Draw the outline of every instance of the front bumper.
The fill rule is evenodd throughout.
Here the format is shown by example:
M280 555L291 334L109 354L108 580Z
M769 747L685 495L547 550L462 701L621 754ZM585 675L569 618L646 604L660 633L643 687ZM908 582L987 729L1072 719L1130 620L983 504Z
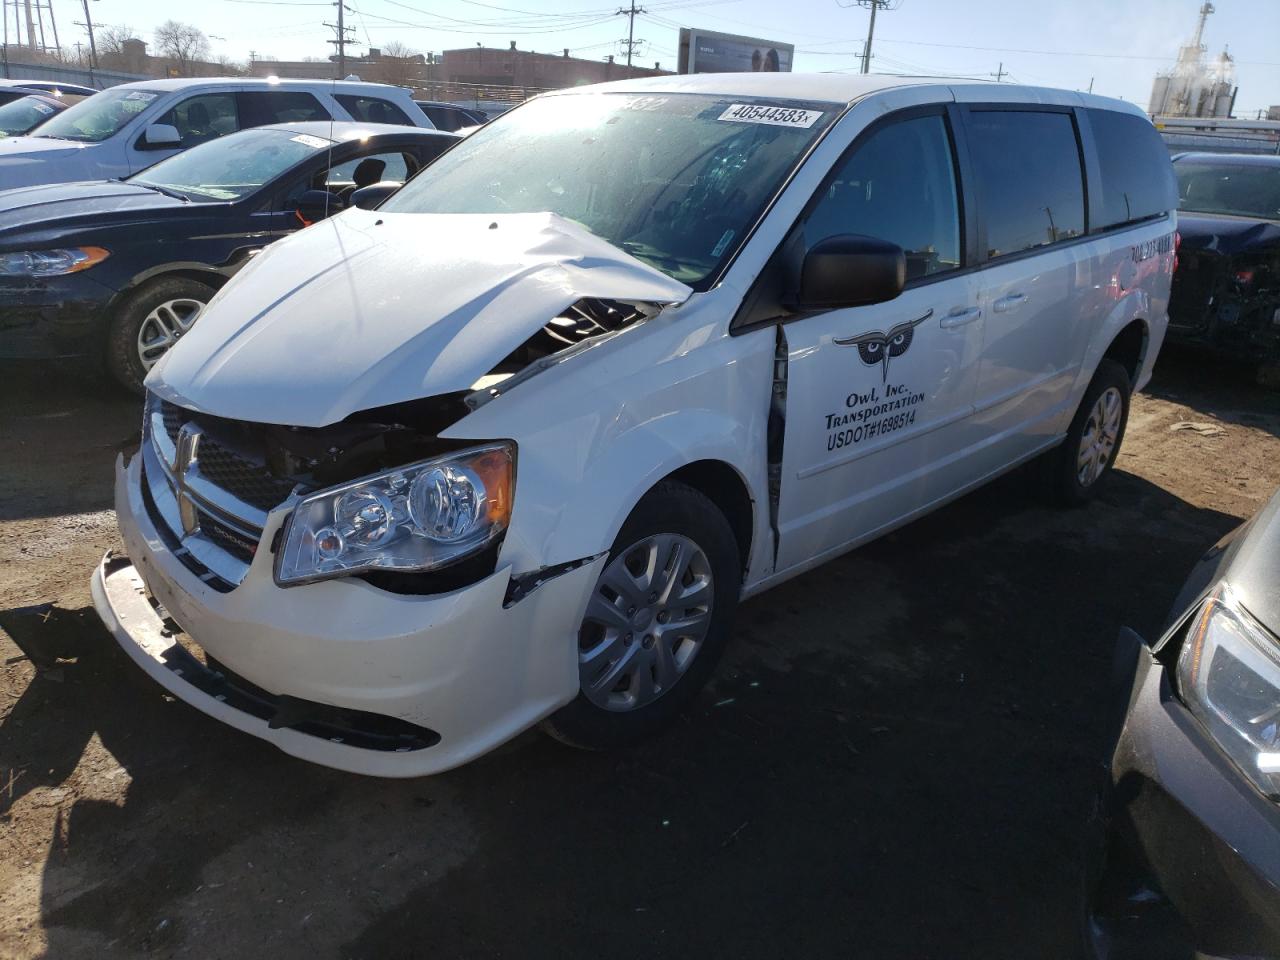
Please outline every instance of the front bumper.
M92 593L99 616L131 658L171 693L210 715L272 743L290 755L351 772L383 776L415 776L450 769L495 747L571 700L578 691L576 632L604 556L548 581L511 606L503 607L510 573L506 568L467 588L433 597L390 594L355 579L332 580L283 589L273 583L271 551L259 549L242 584L225 594L206 585L171 553L152 523L141 498L140 456L117 467L116 510L130 564L106 561L93 576ZM415 749L370 749L256 715L175 671L177 637L148 595L218 664L272 697L394 718L438 734L438 741ZM262 543L271 543L286 511L271 513Z
M84 273L34 280L0 279L0 359L41 359L102 354L105 344L108 306L116 292Z
M1106 810L1108 826L1104 869L1091 910L1095 930L1115 923L1117 914L1133 914L1133 903L1107 903L1103 891L1153 887L1167 897L1197 950L1214 957L1280 957L1280 810L1245 781L1173 693L1168 672L1144 644L1135 645L1136 667L1128 707L1111 761ZM1128 884L1105 873L1120 870L1121 863L1130 875ZM1151 933L1138 937L1150 946Z

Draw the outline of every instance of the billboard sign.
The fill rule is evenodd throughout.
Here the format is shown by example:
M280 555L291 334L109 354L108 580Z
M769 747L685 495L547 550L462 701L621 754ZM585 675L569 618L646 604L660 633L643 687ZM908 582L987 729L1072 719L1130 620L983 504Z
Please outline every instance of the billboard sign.
M682 74L695 73L745 72L791 72L795 45L761 39L682 27L680 32L678 72Z

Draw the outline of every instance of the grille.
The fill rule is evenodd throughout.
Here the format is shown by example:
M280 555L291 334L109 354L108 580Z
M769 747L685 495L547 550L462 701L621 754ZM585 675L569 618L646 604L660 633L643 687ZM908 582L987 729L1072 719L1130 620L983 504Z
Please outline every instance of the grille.
M199 471L201 475L211 482L242 500L265 511L273 509L288 497L296 484L291 480L275 477L264 467L223 446L206 434L201 441L198 454Z
M274 476L263 464L224 445L206 429L202 435L198 455L200 474L210 482L243 501L261 510L270 511L286 499L295 487L294 481ZM161 410L165 431L175 445L181 427L190 417L189 412L168 402L162 402ZM202 424L212 418L202 418Z
M185 418L182 409L167 402L162 402L162 414L165 430L171 441L176 444L179 432Z

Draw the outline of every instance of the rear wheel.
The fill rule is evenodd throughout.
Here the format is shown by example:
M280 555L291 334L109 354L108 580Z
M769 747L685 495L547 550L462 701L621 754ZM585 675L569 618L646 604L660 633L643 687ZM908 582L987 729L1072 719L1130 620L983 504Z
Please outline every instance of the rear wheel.
M1130 400L1131 382L1125 368L1115 361L1103 359L1086 391L1064 441L1046 460L1050 490L1056 499L1068 505L1084 503L1091 499L1103 477L1111 470L1119 453L1126 426Z
M200 281L179 277L157 279L141 287L122 301L112 317L108 336L107 357L108 369L118 382L135 393L142 393L142 382L150 369L193 325L216 291L213 287Z
M663 481L639 503L621 530L591 595L578 637L580 695L542 724L551 735L571 745L591 749L602 749L630 744L658 730L688 705L711 675L727 641L739 595L741 576L737 544L726 518L706 496L683 484Z

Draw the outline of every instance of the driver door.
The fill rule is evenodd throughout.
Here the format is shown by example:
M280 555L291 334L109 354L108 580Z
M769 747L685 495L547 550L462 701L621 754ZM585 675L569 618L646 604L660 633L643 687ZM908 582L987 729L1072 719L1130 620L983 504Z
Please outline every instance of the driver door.
M977 439L970 433L983 332L979 285L972 272L963 272L963 244L956 157L946 115L941 111L888 122L859 139L837 166L801 221L806 249L834 234L859 234L893 242L907 253L907 286L899 297L884 303L831 310L791 321L781 328L787 356L786 409L778 511L778 572L848 547L943 498L966 483L965 452Z

